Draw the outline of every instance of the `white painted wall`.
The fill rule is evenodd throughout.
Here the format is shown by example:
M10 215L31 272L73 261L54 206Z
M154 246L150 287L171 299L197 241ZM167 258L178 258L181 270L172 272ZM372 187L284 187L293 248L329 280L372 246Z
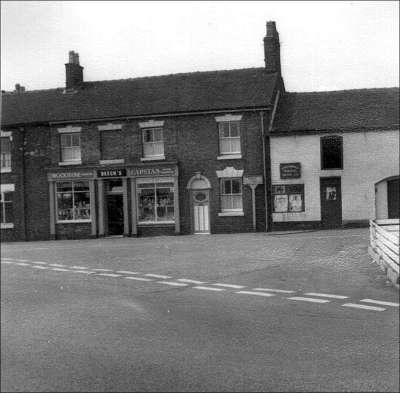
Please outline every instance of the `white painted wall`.
M399 175L399 130L384 131L352 132L340 134L334 134L343 136L343 170L321 170L320 157L320 137L329 134L307 135L275 136L271 137L271 168L272 184L305 184L305 212L299 213L272 213L274 222L291 221L321 221L320 196L320 186L319 181L320 177L340 176L342 183L342 220L347 221L367 220L375 217L375 184L387 177ZM301 179L280 180L279 163L300 162L302 167L302 175ZM378 209L385 209L381 205Z

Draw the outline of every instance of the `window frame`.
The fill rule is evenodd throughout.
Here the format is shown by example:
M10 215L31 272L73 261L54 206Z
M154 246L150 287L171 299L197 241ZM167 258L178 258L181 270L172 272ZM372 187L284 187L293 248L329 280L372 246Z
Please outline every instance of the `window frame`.
M221 120L217 122L218 128L219 151L219 156L236 155L241 155L242 151L241 140L241 120ZM222 151L222 141L230 141L229 146L232 147L232 140L239 140L239 151ZM238 136L231 137L231 130L232 124L237 124ZM222 127L228 123L229 137L222 136L224 131Z
M224 178L220 178L220 212L223 213L242 213L243 211L243 179L240 177L222 177ZM241 204L241 208L232 208L228 209L221 207L223 206L222 199L225 197L231 197L233 198L235 196L240 196ZM228 193L228 194L224 192L224 186L226 181L230 181L231 183L231 190L233 189L232 185L232 181L239 181L240 187L240 193L232 193L234 192Z
M81 145L81 132L64 132L59 134L60 154L60 162L63 163L81 163L82 156ZM79 158L67 159L65 159L65 153L64 153L66 149L71 149L71 152L75 147L79 147ZM66 136L71 138L71 146L63 146L63 137L67 137ZM73 145L73 138L74 136L78 136L79 140L79 145Z
M320 164L321 170L343 170L343 136L339 135L325 135L327 136L322 136L320 139ZM340 155L340 167L328 167L328 168L324 166L324 142L327 141L334 141L332 140L339 141L340 141L340 147L339 145Z
M145 159L160 158L164 158L165 156L164 129L162 126L155 126L153 127L145 127L141 128L142 138L142 158ZM154 152L154 145L158 145L162 146L162 153L158 154L145 154L145 146L152 146ZM150 142L146 142L145 139L145 133L149 131L153 132L152 133L152 141ZM154 134L156 130L161 132L161 139L157 141L154 141Z
M0 191L0 208L2 212L2 220L0 221L0 225L1 229L15 228L14 227L14 216L12 217L13 221L3 221L6 217L6 204L10 204L12 209L13 208L14 200L13 195L12 196L11 200L6 200L5 195L5 194L14 194L14 190L3 190L5 191Z
M2 139L3 141L3 139L8 141L9 151L5 153L4 154L1 150L0 153L0 173L7 173L12 172L12 136L11 132L6 132L2 131L0 135L0 145L3 146ZM3 165L3 162L9 165Z
M298 213L305 213L305 197L304 184L300 183L296 184L272 184L272 212L277 214ZM295 211L289 210L290 200L290 195L299 195L300 194L302 199L302 203L301 210L297 210ZM287 196L287 209L284 211L276 211L275 204L275 197L279 195L283 195ZM279 187L284 187L284 192L278 192L275 190ZM295 189L297 186L298 190Z

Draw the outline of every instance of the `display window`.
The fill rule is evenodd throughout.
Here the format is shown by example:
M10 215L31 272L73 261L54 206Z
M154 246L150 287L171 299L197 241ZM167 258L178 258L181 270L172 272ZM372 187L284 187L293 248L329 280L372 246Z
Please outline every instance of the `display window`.
M174 183L159 183L150 181L146 182L142 182L137 186L138 194L139 223L164 223L168 222L173 223L175 219L174 204Z
M91 218L90 213L90 202L89 181L65 181L65 182L56 182L57 222L80 221L90 221Z
M273 201L273 212L276 213L299 212L303 212L305 210L304 201L304 184L298 184L294 185L272 185Z

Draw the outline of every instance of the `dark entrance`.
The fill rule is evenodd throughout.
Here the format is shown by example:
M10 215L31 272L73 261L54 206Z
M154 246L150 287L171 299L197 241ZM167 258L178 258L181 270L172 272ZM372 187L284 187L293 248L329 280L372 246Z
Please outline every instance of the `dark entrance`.
M399 201L400 197L400 179L394 179L387 182L387 186L388 206L388 217L389 219L398 218L400 217L400 205Z
M341 177L331 177L329 178L320 178L320 188L321 210L321 221L322 227L327 228L336 228L342 226L342 211L341 188Z
M122 235L124 232L124 219L123 206L122 183L122 179L116 179L114 180L109 180L107 186L107 223L108 221L107 230L107 235Z

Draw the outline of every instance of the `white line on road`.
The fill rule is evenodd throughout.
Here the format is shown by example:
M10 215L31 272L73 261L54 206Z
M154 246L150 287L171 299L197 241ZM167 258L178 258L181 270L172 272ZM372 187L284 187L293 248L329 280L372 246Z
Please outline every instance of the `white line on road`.
M330 302L330 300L322 299L307 298L303 297L290 297L286 299L292 300L296 300L312 302L319 303L326 303Z
M29 260L25 259L15 259L16 261L23 262L31 262Z
M61 271L66 272L71 271L67 269L57 268L53 268L50 270L57 271Z
M152 279L139 277L123 277L126 279L141 281L153 281Z
M49 264L49 266L58 267L66 267L66 265L60 264Z
M93 274L96 272L85 270L74 270L71 272L76 273L89 274Z
M88 269L88 267L78 266L75 265L70 267L73 269L80 269L80 270L84 269Z
M121 277L121 275L119 274L102 273L101 273L95 274L98 276L115 277Z
M244 291L239 291L235 293L242 294L255 295L259 296L268 297L276 296L274 294L261 292Z
M381 307L376 307L364 305L357 304L351 303L347 303L342 305L342 306L347 307L362 309L369 310L379 311L383 311L386 310L385 308Z
M40 266L41 265L37 266L35 265L33 266L32 267L32 268L41 269L50 269L48 267Z
M213 285L223 287L237 289L245 288L246 287L241 285L227 284L221 283L217 283L215 284L211 284Z
M182 279L178 279L176 280L182 282L186 283L199 284L205 284L206 282L199 281L188 279L184 279L184 278Z
M311 293L306 293L303 295L312 296L323 297L339 299L344 299L348 298L348 296L336 295L331 294L317 293L309 292Z
M220 288L208 287L200 286L196 286L192 288L203 290L216 291L223 291L226 289Z
M156 281L159 283L172 286L178 286L182 287L183 286L188 286L188 284L178 282L162 281Z
M37 261L33 261L30 263L44 265L49 264L47 262Z
M18 262L17 261L16 265L23 266L30 266L28 263Z
M378 301L370 299L362 299L361 302L373 303L374 304L382 305L394 307L399 307L399 303L391 302L382 301Z
M112 271L112 269L97 268L91 270L98 271L104 271L104 272L108 271Z
M163 279L169 279L173 277L165 275L154 274L148 273L150 274L145 274L145 276L150 277L158 278Z
M116 273L127 274L138 274L138 272L126 271L116 271Z
M1 261L2 264L14 264L17 262L9 261Z
M264 291L280 293L294 293L297 291L291 290L283 290L279 289L263 288L255 288L252 290L259 291Z

